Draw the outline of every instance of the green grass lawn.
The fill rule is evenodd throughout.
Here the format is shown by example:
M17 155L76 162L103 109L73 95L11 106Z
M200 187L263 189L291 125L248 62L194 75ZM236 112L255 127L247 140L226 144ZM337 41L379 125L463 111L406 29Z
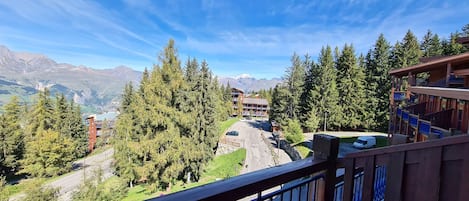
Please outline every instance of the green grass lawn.
M230 127L235 123L239 121L239 118L229 118L228 120L221 122L220 123L219 129L220 135L221 136L225 134L226 130Z
M312 153L310 149L306 146L302 144L297 144L297 145L293 147L298 151L302 159L312 156Z
M171 193L189 189L195 187L214 182L219 179L223 179L239 175L246 157L246 149L242 148L231 153L215 157L207 166L199 181L188 184L182 183L184 182L179 182L172 186ZM158 196L166 192L160 192L152 193L146 189L144 185L139 185L130 189L127 196L123 201L138 201L147 199Z
M4 186L2 190L0 192L0 198L7 198L18 193L23 191L24 190L26 186L25 182L20 182L19 184L11 185L8 184ZM0 199L0 200L4 200L2 199Z

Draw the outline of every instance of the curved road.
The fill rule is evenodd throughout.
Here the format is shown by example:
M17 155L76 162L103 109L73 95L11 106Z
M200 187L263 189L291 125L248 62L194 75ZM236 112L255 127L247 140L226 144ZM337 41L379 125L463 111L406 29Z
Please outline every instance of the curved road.
M261 121L252 120L248 121L240 121L236 123L229 128L229 131L238 131L240 136L226 136L226 138L231 140L240 142L241 146L242 147L246 148L247 152L246 153L245 165L241 171L241 175L242 174L250 172L275 166L281 164L286 163L291 161L288 155L282 150L276 150L276 143L273 139L272 133L269 130L269 121Z
M239 132L239 136L226 136L226 138L232 141L240 142L240 145L246 149L246 155L245 164L240 174L243 174L267 168L286 163L291 162L290 157L286 154L284 150L278 149L276 147L277 145L270 130L269 132L270 125L268 121L251 120L249 121L240 121L236 123L229 128L229 132L234 130ZM240 200L245 201L255 199L258 195L251 195ZM280 189L280 186L279 186L267 190L263 192L265 193L271 192Z
M101 168L103 172L103 179L113 176L111 166L114 149L110 148L101 153L78 160L73 163L73 166L77 168L71 172L66 174L45 185L52 187L60 189L59 193L60 195L59 200L66 201L71 200L72 193L83 183L84 178L89 178L95 175L93 173ZM22 200L24 194L17 194L8 200Z
M91 177L95 176L95 172L100 169L103 171L103 180L104 180L114 175L112 173L111 162L112 164L114 149L110 148L101 153L73 162L73 166L81 167L76 170L46 185L57 188L60 188L60 200L71 200L71 196L73 191L77 190L84 180L84 178L88 179Z

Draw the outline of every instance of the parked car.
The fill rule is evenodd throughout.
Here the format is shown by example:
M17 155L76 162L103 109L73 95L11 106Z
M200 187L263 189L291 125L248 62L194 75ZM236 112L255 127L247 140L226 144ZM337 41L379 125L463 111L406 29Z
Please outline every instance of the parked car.
M372 136L359 136L356 141L353 143L353 147L360 149L364 149L371 148L376 146L376 138Z
M237 131L230 131L225 134L227 135L234 136L238 136L239 134L239 132Z

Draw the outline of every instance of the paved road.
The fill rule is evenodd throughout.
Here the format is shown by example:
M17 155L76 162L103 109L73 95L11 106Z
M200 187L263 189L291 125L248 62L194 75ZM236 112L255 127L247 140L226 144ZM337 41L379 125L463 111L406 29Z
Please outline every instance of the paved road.
M47 184L47 186L56 188L60 188L60 195L59 200L66 201L71 200L71 196L74 190L78 189L84 178L89 178L94 176L94 172L100 168L103 170L103 179L109 178L113 175L111 165L114 151L112 148L103 152L74 162L73 165L76 169L70 173L69 173L64 176L62 176L56 180ZM23 194L19 194L9 199L12 200L21 200L24 195Z
M226 138L236 141L241 141L241 146L247 149L246 155L245 166L241 171L241 175L242 174L274 166L291 161L287 154L282 150L278 151L275 147L275 142L271 139L273 139L272 133L267 130L269 125L267 121L258 121L252 120L248 121L240 121L231 126L229 130L234 130L239 132L239 136L226 136Z
M241 171L241 174L243 174L267 168L286 163L291 162L290 157L286 154L284 150L276 149L276 145L271 132L269 132L269 122L265 121L258 121L252 120L248 121L241 121L234 124L229 130L235 130L239 132L239 136L225 136L232 139L240 142L242 147L246 148L246 156L245 165ZM280 189L280 187L275 187L264 192L271 192ZM240 200L250 200L257 197L253 195Z
M100 167L103 172L103 180L113 176L111 165L114 151L112 148L100 153L74 162L74 166L80 167L72 173L62 177L48 184L48 186L60 188L60 200L70 200L72 194L74 190L78 189L83 182L84 178L89 178L95 175L95 171L99 170Z

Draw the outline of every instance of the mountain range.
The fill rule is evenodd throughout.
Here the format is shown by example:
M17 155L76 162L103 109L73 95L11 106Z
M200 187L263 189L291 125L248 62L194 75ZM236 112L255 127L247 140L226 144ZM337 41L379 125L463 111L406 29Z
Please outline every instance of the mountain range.
M137 85L141 78L142 72L134 70L125 66L120 66L108 69L95 69L84 66L77 66L65 63L58 63L44 55L40 54L21 52L15 52L0 44L0 106L8 102L11 96L16 95L24 102L33 102L36 93L41 90L47 87L51 92L51 94L62 93L69 99L73 99L75 103L83 105L83 111L91 113L109 111L115 110L118 106L123 89L126 83L131 82ZM256 91L270 88L281 82L281 79L256 79L245 74L235 78L223 77L219 78L219 82L226 85L228 83L233 87L239 88L248 91Z
M72 99L77 103L89 107L92 112L111 110L117 106L124 86L128 82L138 83L141 77L141 72L135 71L128 67L121 66L110 69L94 69L84 66L76 66L65 63L58 63L44 55L38 54L18 52L13 52L4 46L0 46L0 105L5 104L12 95L16 95L26 102L31 102L35 94L46 87L50 89L52 96L56 93L61 93L65 94L67 98Z
M278 84L282 82L282 79L278 78L266 79L258 79L251 77L246 74L242 74L242 75L232 78L234 77L220 77L219 80L220 83L226 85L229 83L230 86L236 88L242 89L243 91L248 92L258 91L262 89L266 89L273 88Z

